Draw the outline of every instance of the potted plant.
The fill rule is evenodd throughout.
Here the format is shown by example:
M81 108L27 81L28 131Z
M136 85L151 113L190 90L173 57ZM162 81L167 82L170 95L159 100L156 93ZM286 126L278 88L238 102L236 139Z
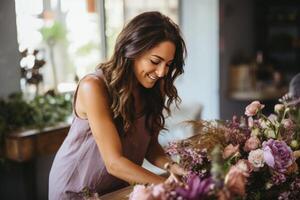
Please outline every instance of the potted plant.
M7 100L0 99L0 157L4 157L3 149L4 145L5 139L10 133L17 131L21 131L31 129L37 129L41 131L47 127L52 126L60 122L66 121L67 117L71 115L72 108L71 101L72 97L71 94L62 94L54 95L54 93L47 93L43 95L38 95L33 99L28 101L24 100L22 94L11 94Z

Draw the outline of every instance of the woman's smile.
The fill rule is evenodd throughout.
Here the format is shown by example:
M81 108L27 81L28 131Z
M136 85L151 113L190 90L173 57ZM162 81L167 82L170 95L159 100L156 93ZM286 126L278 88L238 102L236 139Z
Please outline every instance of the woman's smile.
M168 41L165 41L160 43L148 51L137 58L135 59L134 64L134 72L136 77L138 81L143 87L148 88L152 88L157 81L161 78L162 78L168 73L169 67L173 61L175 53L175 46L172 42Z
M154 75L147 73L147 77L151 79L153 81L155 81L160 78L158 77L155 75Z

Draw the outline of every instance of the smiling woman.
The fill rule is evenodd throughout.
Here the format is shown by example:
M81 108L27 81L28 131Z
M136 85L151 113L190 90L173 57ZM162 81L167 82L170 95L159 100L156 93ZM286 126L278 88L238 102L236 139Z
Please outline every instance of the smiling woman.
M172 42L168 41L165 41L160 43L156 46L140 56L135 59L134 64L134 73L139 83L145 87L146 88L152 88L158 79L162 78L167 75L170 66L173 60L175 52L175 46Z
M164 151L157 141L158 133L165 127L164 110L170 114L170 105L180 100L173 82L183 72L184 58L187 51L178 26L166 16L158 12L146 12L137 16L128 23L118 37L113 55L109 61L100 65L96 72L86 76L80 81L74 96L74 109L75 117L67 137L56 156L50 173L49 186L49 199L81 199L83 194L97 193L101 195L123 187L131 183L162 183L166 178L157 175L141 167L144 157L153 164L161 168L168 165L168 169L174 174L182 175L186 172L165 155Z

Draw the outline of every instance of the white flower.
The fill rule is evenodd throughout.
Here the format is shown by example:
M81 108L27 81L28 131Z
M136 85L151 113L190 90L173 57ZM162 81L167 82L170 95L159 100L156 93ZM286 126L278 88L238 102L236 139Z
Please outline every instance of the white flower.
M248 160L254 167L255 169L263 167L265 162L264 160L264 156L263 152L264 153L262 149L257 149L255 150L254 150L249 153Z

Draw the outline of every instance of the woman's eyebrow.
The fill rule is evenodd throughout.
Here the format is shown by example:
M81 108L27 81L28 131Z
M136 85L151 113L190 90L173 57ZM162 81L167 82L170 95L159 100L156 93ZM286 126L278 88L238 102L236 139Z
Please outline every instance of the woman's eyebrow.
M165 59L157 55L151 55L158 58L163 61L165 61ZM167 62L172 62L173 60L173 59L169 61Z

